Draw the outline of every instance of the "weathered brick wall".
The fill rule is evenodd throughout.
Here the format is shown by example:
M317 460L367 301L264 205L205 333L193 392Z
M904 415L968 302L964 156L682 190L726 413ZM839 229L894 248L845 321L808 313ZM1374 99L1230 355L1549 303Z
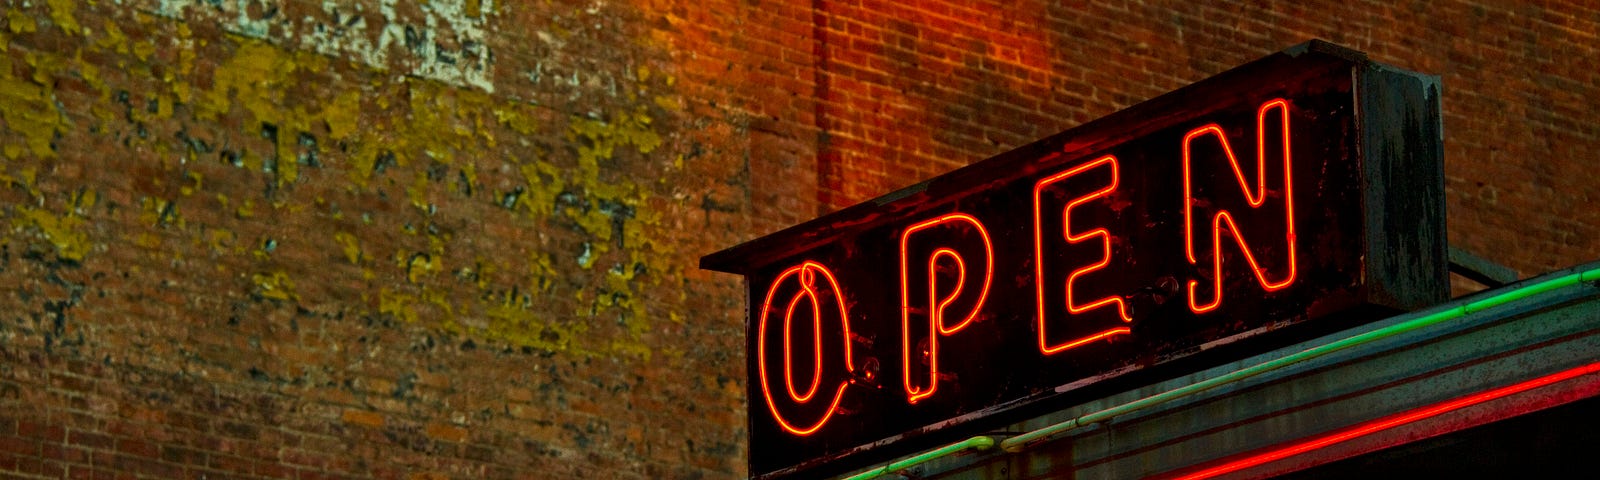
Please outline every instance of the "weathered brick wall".
M1012 2L938 0L922 2L819 2L823 106L815 123L828 126L818 168L824 210L840 208L1098 117L1307 39L1320 38L1367 52L1377 61L1442 76L1445 91L1446 161L1450 242L1530 275L1600 257L1600 182L1587 173L1599 147L1600 63L1600 10L1586 2L1414 2L1324 1L1221 5L1213 2Z
M1333 2L1215 7L1193 2L1064 6L1049 2L867 2L739 0L625 2L449 0L326 4L301 0L8 1L0 26L0 473L42 477L443 478L729 478L744 474L742 295L737 278L695 269L698 256L995 154L1315 36L1365 50L1381 61L1444 76L1451 242L1531 274L1600 256L1600 183L1585 171L1595 158L1599 11L1584 6Z
M746 128L726 114L687 113L668 14L623 3L435 1L391 5L381 1L326 7L320 2L8 2L0 39L0 139L5 157L0 179L0 472L72 478L133 474L159 478L532 477L608 478L731 477L743 472L741 321L737 280L697 271L697 256L750 235Z

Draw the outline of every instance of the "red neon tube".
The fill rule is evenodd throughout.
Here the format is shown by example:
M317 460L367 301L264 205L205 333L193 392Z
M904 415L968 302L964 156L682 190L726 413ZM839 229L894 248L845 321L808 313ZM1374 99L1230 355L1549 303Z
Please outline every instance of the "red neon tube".
M1222 128L1214 123L1192 130L1183 139L1184 219L1185 252L1191 265L1200 263L1194 249L1195 243L1193 229L1195 200L1192 193L1191 156L1191 143L1206 134L1216 137L1250 208L1262 207L1266 199L1266 141L1267 111L1276 109L1280 112L1282 128L1284 200L1286 216L1286 238L1288 257L1288 269L1284 278L1274 281L1267 279L1265 268L1258 262L1233 219L1233 214L1226 210L1219 210L1212 218L1212 284L1213 301L1201 305L1195 301L1199 281L1187 281L1188 302L1191 310L1200 315L1218 308L1221 304L1223 281L1222 239L1224 228L1236 242L1263 290L1270 292L1282 289L1294 282L1297 272L1292 153L1290 142L1289 106L1287 101L1281 98L1271 100L1261 105L1257 114L1257 152L1255 190L1250 189L1251 182L1246 178Z
M772 282L762 306L757 336L757 354L758 378L766 405L781 428L796 436L808 436L820 429L837 411L849 382L845 380L839 384L827 409L815 423L805 426L795 425L780 412L771 390L767 365L766 341L770 314L775 311L773 298L781 285L792 278L799 282L800 289L783 310L785 315L783 326L784 374L788 396L796 404L805 404L812 400L821 382L823 353L821 343L823 313L818 298L818 273L825 281L837 310L843 331L844 363L847 374L854 374L854 368L847 310L843 300L844 294L832 272L823 264L812 261L805 261L784 271ZM809 300L812 308L813 322L814 371L810 386L803 395L794 387L790 329L795 311L803 299Z
M913 225L900 236L900 281L902 324L902 379L909 402L915 404L937 391L939 372L939 336L950 336L960 331L975 320L983 307L993 278L993 248L991 240L983 224L971 215L963 213L951 213ZM912 309L910 305L909 258L909 240L913 233L945 223L958 224L963 222L979 234L984 246L984 275L980 292L972 308L959 323L952 327L946 325L948 307L958 299L966 282L966 263L961 254L950 247L937 248L929 257L927 265L929 301L928 351L929 379L926 388L919 388L914 384L911 371L913 346L911 342ZM957 279L953 291L941 298L937 290L937 264L941 258L950 258L957 270Z
M1175 477L1179 480L1194 480L1210 478L1280 460L1450 412L1600 371L1600 363L1593 363L1510 385L1482 392L1360 424L1338 432L1308 439L1195 472Z
M1062 210L1063 232L1067 241L1074 244L1097 238L1102 242L1103 256L1098 262L1074 270L1069 276L1065 285L1067 306L1070 314L1078 314L1109 305L1114 305L1121 320L1126 323L1132 320L1121 297L1111 296L1092 301L1085 305L1076 305L1073 293L1073 284L1080 276L1105 268L1111 261L1110 233L1104 226L1076 235L1072 233L1070 216L1072 209L1084 203L1109 196L1119 185L1119 165L1115 156L1107 155L1035 182L1033 194L1034 237L1038 338L1040 351L1047 356L1111 337L1131 333L1131 328L1124 326L1110 328L1062 343L1051 345L1047 337L1048 324L1047 318L1049 310L1045 298L1046 283L1044 261L1041 200L1045 186L1102 166L1109 166L1111 176L1109 185L1087 195L1074 199Z

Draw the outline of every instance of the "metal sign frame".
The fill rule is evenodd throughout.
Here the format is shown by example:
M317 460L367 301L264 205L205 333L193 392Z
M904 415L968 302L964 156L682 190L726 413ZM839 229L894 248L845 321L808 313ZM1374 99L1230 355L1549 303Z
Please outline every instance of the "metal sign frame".
M1444 300L1447 290L1438 78L1385 67L1352 50L1313 41L1280 52L1114 114L893 193L702 258L700 267L745 275L749 292L747 347L751 474L763 477L827 474L934 445L1152 376L1193 370L1356 321L1370 312L1414 309Z

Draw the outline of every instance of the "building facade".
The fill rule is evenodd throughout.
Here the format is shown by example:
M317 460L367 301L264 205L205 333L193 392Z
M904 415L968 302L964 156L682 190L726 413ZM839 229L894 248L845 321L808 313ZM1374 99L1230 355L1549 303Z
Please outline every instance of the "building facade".
M1585 4L1316 2L1218 6L1189 2L1127 2L1093 5L1035 2L528 1L316 2L263 0L83 2L8 2L0 34L0 224L0 470L25 477L452 478L733 478L745 476L744 291L738 277L696 269L702 255L879 195L1074 126L1307 39L1320 38L1367 52L1374 60L1442 77L1449 244L1530 276L1600 258L1600 182L1587 171L1600 140L1594 108L1600 95L1600 12ZM1457 277L1457 295L1483 287Z

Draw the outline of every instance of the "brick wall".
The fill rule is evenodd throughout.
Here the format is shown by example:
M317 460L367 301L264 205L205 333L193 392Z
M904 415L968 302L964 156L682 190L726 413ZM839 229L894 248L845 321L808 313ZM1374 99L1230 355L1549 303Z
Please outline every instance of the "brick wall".
M0 170L0 472L28 476L196 478L665 478L737 476L743 470L741 332L737 281L696 270L697 257L751 231L746 126L723 116L688 113L669 13L587 2L436 1L384 7L379 1L326 7L319 2L8 2L0 35L0 134L5 158Z
M725 0L639 2L444 0L410 3L271 0L80 2L7 2L0 29L0 439L0 476L122 478L730 478L744 474L742 299L738 278L696 270L698 256L1004 151L1312 37L1363 49L1382 62L1444 76L1451 242L1530 274L1600 257L1600 185L1585 170L1594 160L1598 11L1591 7L1446 3L1321 2L1220 8L1189 2L1079 6L1027 3Z
M1092 5L937 0L921 2L818 2L822 89L817 124L827 126L818 167L822 209L837 209L1065 129L1303 41L1317 37L1367 52L1377 61L1441 76L1445 87L1446 164L1450 243L1517 269L1526 276L1600 257L1600 183L1584 173L1598 157L1592 152L1600 141L1594 109L1600 96L1600 53L1596 50L1600 11L1588 4L1519 5L1508 2L1402 2L1332 1L1215 5L1204 2L1096 2Z

